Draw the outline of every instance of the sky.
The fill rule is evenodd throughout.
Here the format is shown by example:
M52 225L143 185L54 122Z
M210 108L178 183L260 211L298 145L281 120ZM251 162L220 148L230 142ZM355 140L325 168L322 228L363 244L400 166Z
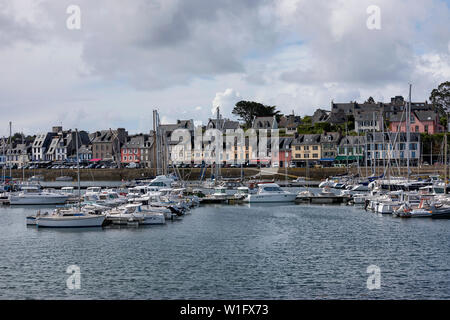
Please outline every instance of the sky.
M231 112L237 101L250 100L277 107L282 112L310 116L316 108L329 109L331 102L365 101L371 95L376 101L387 102L395 95L407 97L409 82L413 86L412 101L426 101L434 87L450 79L450 1L438 0L405 1L401 0L232 0L95 0L0 0L0 136L9 134L8 122L13 122L13 131L28 134L50 131L54 124L91 131L123 127L130 133L147 132L152 128L152 109L158 109L162 123L170 123L180 119L192 119L198 124L205 124L219 105L224 118L236 119ZM67 28L67 22L73 22L73 13L66 10L73 4L80 9L79 29ZM379 9L379 16L373 10L373 5Z

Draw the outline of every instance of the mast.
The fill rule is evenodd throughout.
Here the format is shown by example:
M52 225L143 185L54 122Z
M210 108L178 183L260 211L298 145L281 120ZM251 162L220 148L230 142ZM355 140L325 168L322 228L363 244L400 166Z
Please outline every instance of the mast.
M373 111L373 127L372 125L373 136L372 147L373 145L372 153L373 171L373 175L376 176L376 160L375 143L375 114Z
M76 150L77 168L77 176L78 194L78 209L80 209L81 194L80 187L80 176L79 159L78 142L78 131L79 130L75 129L76 135L75 142L76 146Z
M10 132L9 141L9 149L10 155L11 157L12 149L12 123L10 120L9 125ZM9 161L9 167L10 179L12 179L12 170L11 161Z
M216 153L216 172L215 177L216 175L216 181L218 181L218 179L220 172L220 152L222 148L222 146L219 146L220 139L218 140L216 144L217 148ZM216 129L220 130L219 129L220 121L220 108L221 107L217 106L217 114L216 116L217 120L216 125Z
M347 157L346 155L346 163L347 175L349 174L349 170L348 155L349 157L348 152L348 145L349 144L347 144L346 153ZM348 119L346 114L346 124L345 122L346 136L347 142L348 143L348 126L347 127Z
M20 155L22 163L22 180L25 181L25 170L24 172L25 168L24 169L25 165L23 160L24 160L22 152L21 151L21 155ZM24 135L22 131L22 143L23 147L25 147L24 142Z
M447 194L447 132L445 132L444 135L444 164L445 162L444 171L444 194Z
M410 169L410 132L411 104L411 87L412 85L410 83L409 88L409 101L407 107L407 120L406 124L407 142L406 150L407 154L407 180L409 183Z

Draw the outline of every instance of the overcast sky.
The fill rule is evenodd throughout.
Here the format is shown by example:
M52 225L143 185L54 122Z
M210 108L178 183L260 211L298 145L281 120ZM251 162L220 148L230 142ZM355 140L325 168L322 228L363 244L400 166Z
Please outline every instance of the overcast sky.
M231 110L238 100L252 100L276 106L284 113L311 114L319 107L329 109L331 100L336 102L363 101L372 96L378 101L389 101L393 95L408 95L408 83L413 83L413 101L428 100L430 91L443 81L450 80L450 0L403 1L389 0L370 1L360 0L325 1L311 0L236 0L230 1L212 0L69 0L38 1L34 0L0 0L0 135L8 135L8 122L13 121L13 131L23 131L27 134L49 131L52 125L90 130L124 127L131 133L146 132L151 129L153 109L157 108L164 123L185 119L207 122L215 105L221 105L224 117L233 118ZM69 30L65 24L69 16L66 12L68 5L78 5L81 10L81 29ZM369 29L366 23L371 14L366 11L371 4L380 7L380 29Z

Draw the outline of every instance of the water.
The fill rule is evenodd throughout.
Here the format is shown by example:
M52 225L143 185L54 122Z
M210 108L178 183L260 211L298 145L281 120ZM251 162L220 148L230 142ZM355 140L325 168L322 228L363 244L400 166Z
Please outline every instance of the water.
M25 217L37 209L26 207L0 207L0 299L336 299L450 299L450 220L398 219L387 216L380 216L350 206L266 205L205 206L195 209L180 221L170 222L163 226L93 230L64 230L40 229L25 226ZM81 268L81 290L68 290L66 268L74 264ZM368 276L366 270L369 265L377 265L381 270L381 289L368 290L366 284Z

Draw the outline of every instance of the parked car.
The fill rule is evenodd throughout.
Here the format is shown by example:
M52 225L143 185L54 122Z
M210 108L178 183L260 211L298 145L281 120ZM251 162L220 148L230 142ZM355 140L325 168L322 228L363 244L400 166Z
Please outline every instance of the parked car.
M138 166L138 164L133 162L129 163L126 167L127 168L137 168Z

